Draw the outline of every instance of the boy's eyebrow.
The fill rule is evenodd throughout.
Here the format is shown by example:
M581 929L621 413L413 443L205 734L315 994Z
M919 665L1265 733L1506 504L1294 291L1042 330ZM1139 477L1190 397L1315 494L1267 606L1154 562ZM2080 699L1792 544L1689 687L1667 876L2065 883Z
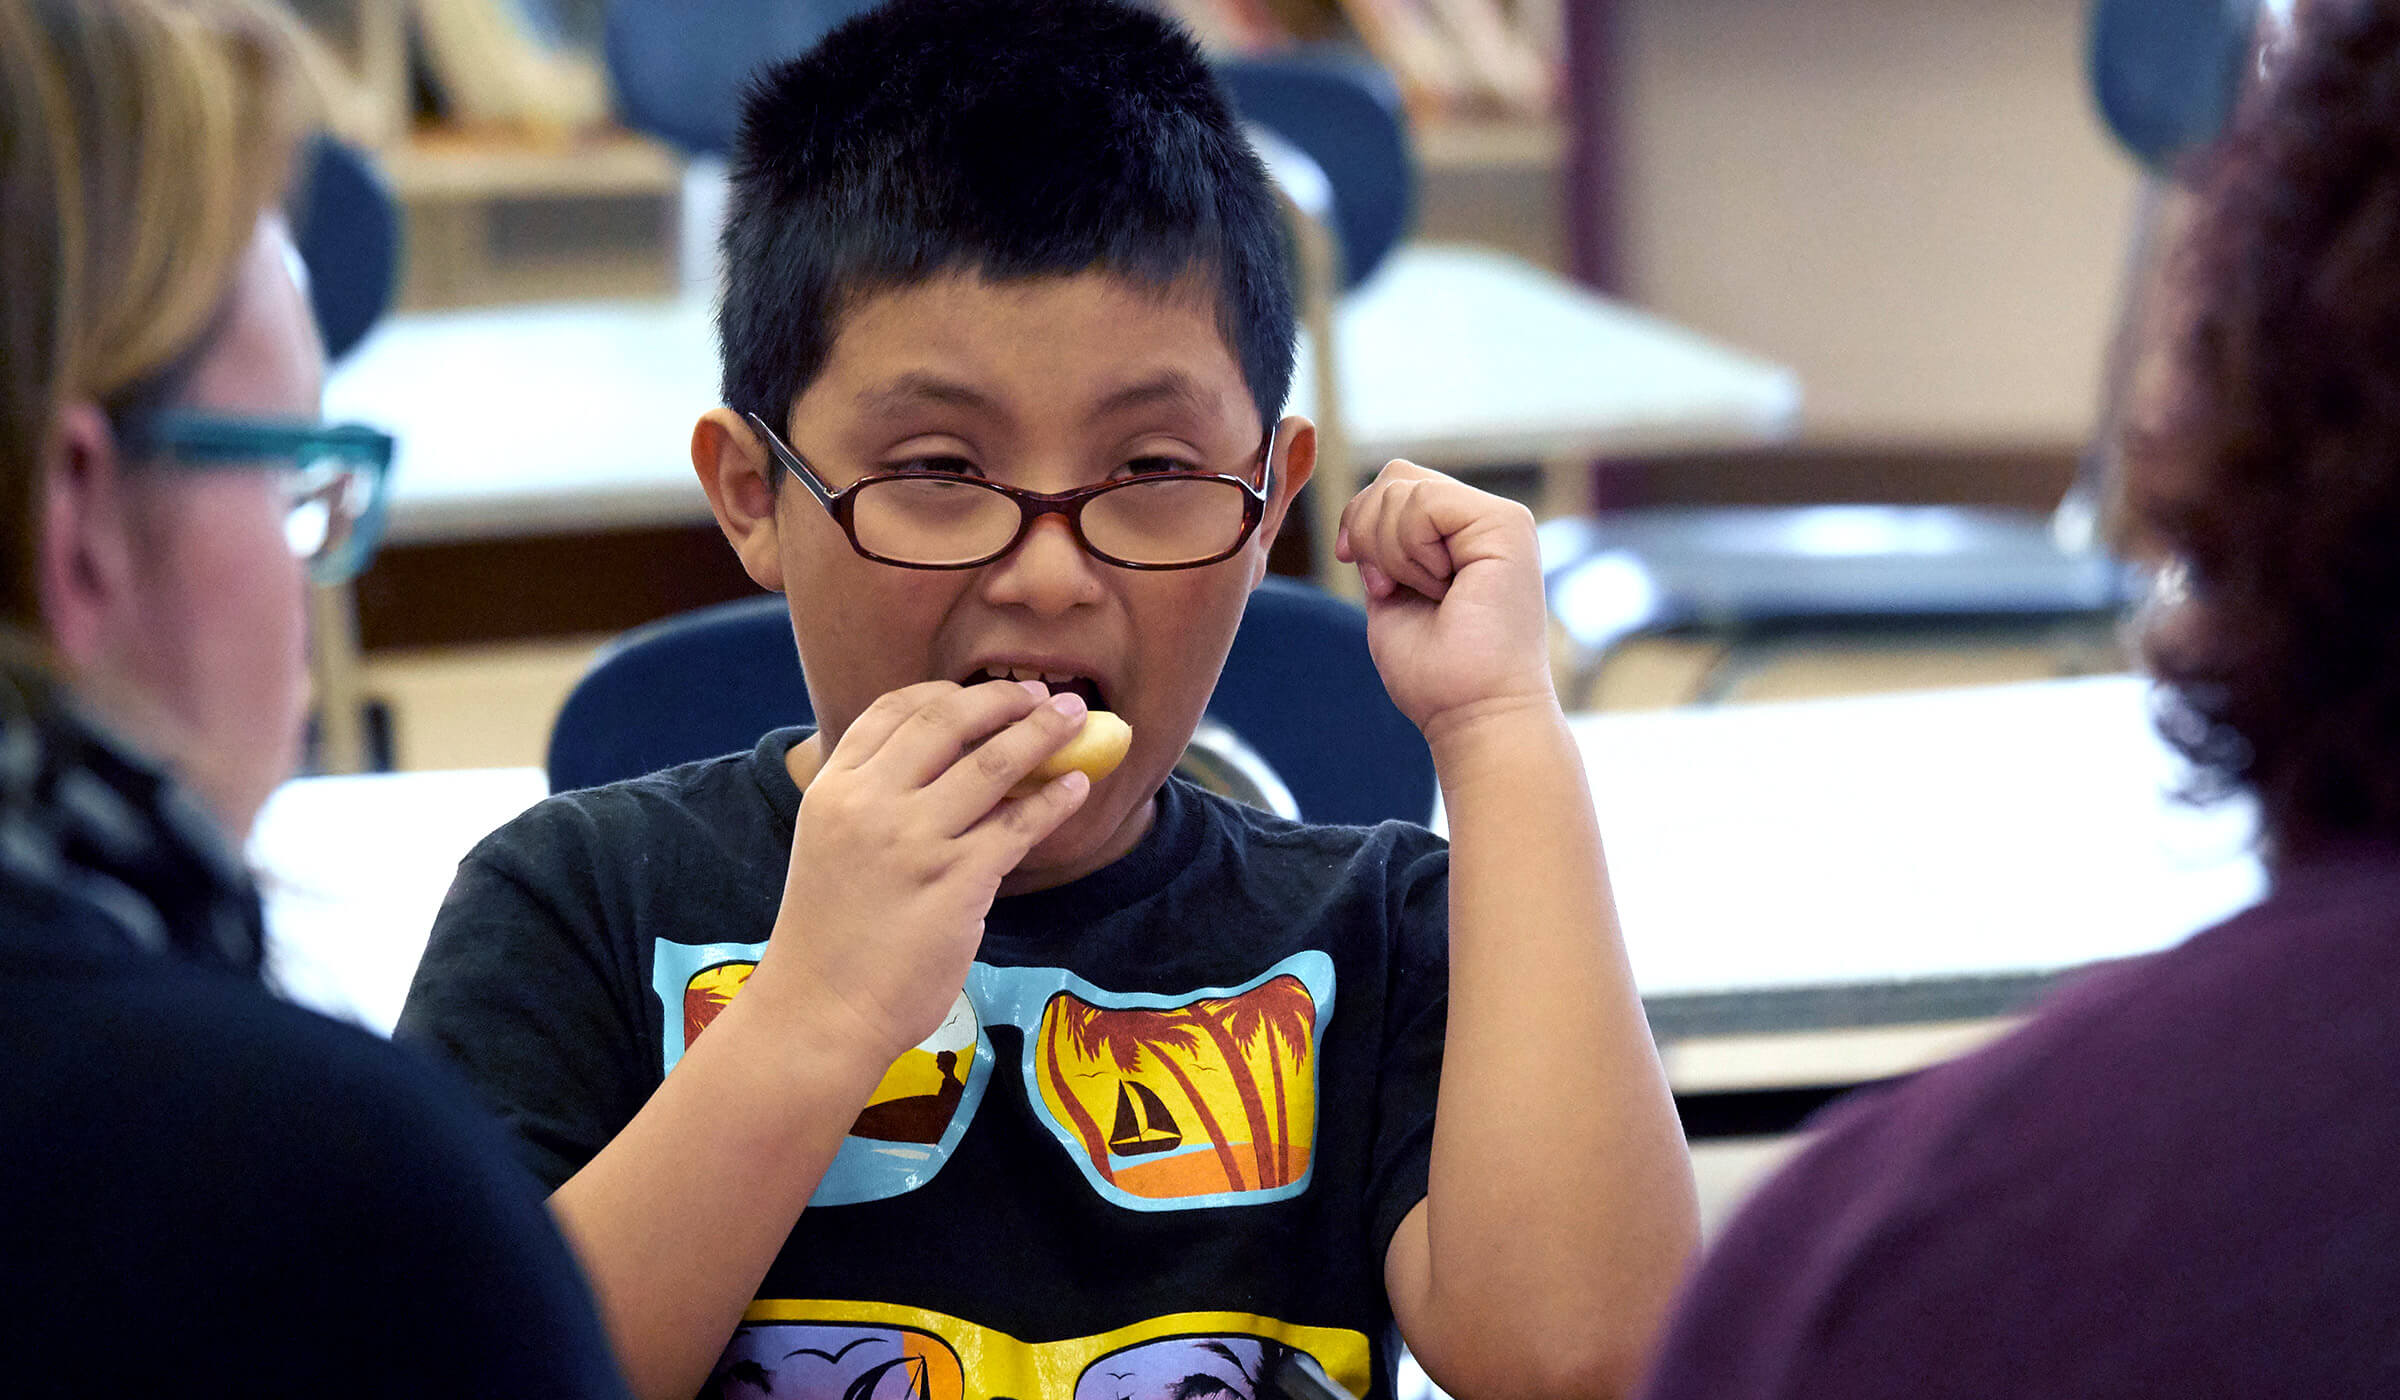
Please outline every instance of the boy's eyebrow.
M862 411L875 415L891 415L928 403L961 408L989 416L1005 418L1008 412L999 400L968 384L920 371L906 373L887 383L862 390L856 400ZM1218 407L1217 399L1186 372L1169 370L1110 392L1095 405L1094 417L1102 417L1137 409L1164 405L1184 409L1197 415L1212 415Z
M862 390L856 399L859 407L868 414L889 415L926 403L958 407L991 416L1005 416L1005 410L998 401L967 384L923 372L911 372L885 384Z
M1181 408L1201 416L1212 415L1218 407L1216 399L1187 374L1176 370L1167 370L1158 375L1114 391L1097 403L1095 416L1105 416L1134 409L1164 405Z

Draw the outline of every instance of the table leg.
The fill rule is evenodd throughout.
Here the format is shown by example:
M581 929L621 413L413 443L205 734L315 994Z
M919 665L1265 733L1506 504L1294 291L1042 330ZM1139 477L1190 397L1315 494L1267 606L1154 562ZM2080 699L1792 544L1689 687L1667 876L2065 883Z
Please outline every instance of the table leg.
M1544 520L1589 514L1593 509L1592 464L1588 458L1551 458L1541 464L1541 492L1537 508L1537 518Z
M311 588L311 667L315 693L318 732L317 772L330 774L367 772L370 767L364 710L365 694L353 591L348 583Z

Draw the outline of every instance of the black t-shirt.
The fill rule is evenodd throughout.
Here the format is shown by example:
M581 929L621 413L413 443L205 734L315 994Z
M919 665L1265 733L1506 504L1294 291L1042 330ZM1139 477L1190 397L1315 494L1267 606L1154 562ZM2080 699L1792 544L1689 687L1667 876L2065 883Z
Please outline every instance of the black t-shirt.
M1069 886L996 901L964 995L940 1032L896 1063L855 1125L710 1382L715 1394L1032 1396L1261 1395L1260 1374L1301 1350L1356 1393L1388 1393L1390 1313L1382 1282L1383 1255L1401 1219L1424 1195L1446 1003L1446 847L1419 827L1321 828L1285 822L1170 781L1151 831L1129 856ZM777 913L800 798L783 758L805 731L781 730L742 754L550 799L486 841L461 866L403 1014L399 1031L455 1060L518 1132L539 1175L561 1184L620 1131L754 965Z
M253 976L134 950L114 926L53 892L0 880L0 1259L8 1302L0 1310L0 1390L11 1396L153 1395L332 1396L623 1396L590 1296L528 1177L475 1106L412 1057L369 1034L274 1000Z

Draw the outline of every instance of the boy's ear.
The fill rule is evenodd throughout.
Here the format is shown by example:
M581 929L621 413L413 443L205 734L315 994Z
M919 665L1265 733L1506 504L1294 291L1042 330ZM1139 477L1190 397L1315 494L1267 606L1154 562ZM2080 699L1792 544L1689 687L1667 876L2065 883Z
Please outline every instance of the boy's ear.
M730 408L718 407L703 415L695 425L690 444L690 458L718 523L750 577L762 587L775 592L783 591L773 464L764 445L746 422Z
M1274 435L1273 484L1257 537L1271 544L1277 539L1292 504L1313 473L1318 439L1312 422L1303 416L1289 415L1281 420ZM1259 551L1252 581L1254 587L1265 576L1267 551Z

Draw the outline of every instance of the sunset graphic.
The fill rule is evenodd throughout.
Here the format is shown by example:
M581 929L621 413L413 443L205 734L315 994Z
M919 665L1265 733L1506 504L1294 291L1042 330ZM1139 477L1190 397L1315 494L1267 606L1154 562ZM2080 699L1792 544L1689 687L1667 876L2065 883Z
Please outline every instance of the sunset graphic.
M962 1101L976 1044L978 1024L973 1005L962 992L942 1025L925 1042L901 1055L886 1072L851 1129L851 1136L893 1142L934 1144L940 1141Z
M1314 1127L1316 1002L1299 978L1286 973L1240 994L1199 999L1166 1009L1106 1007L1065 991L1048 999L1037 1032L1040 1097L1056 1121L1066 1126L1101 1180L1137 1197L1162 1200L1271 1190L1298 1182L1308 1170Z
M686 1050L719 1014L746 982L757 966L756 961L734 961L721 963L704 968L690 978L685 986L683 1000L683 1043Z
M978 1021L972 1004L962 992L941 1026L926 1041L904 1053L889 1067L854 1124L850 1136L892 1142L930 1144L940 1142L963 1098L977 1039ZM684 1046L687 1050L747 982L758 964L751 961L733 961L706 966L687 981L684 992Z

